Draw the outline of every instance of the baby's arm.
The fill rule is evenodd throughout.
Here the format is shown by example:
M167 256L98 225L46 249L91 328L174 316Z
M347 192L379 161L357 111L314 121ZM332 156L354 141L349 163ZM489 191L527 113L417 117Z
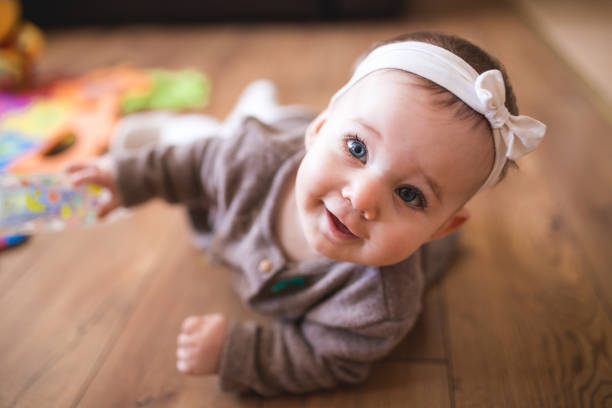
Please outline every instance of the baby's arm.
M227 391L241 392L253 390L263 395L275 395L283 392L300 393L330 388L342 383L349 384L364 381L369 371L370 362L385 355L400 337L393 335L385 337L385 326L374 326L368 329L377 333L367 335L353 331L327 327L309 323L297 324L278 322L271 328L262 327L252 322L231 324L231 330L227 319L221 313L201 316L192 316L184 320L177 342L177 369L184 374L197 375L207 375L219 373L222 359L224 363L221 377L222 387ZM390 331L405 331L398 326Z
M220 359L219 374L222 388L227 391L242 392L251 390L263 395L274 395L284 393L298 394L317 390L333 388L343 384L357 384L367 379L372 363L387 355L401 340L413 325L420 311L423 286L422 274L404 270L397 273L398 279L388 279L395 271L388 274L376 272L376 267L356 273L351 282L344 285L312 307L302 318L294 320L278 319L270 327L251 322L231 322Z
M278 323L271 329L260 327L250 322L245 324L233 323L232 332L233 339L228 337L228 322L225 316L218 314L191 316L185 319L177 339L177 369L184 374L197 375L208 375L218 373L225 341L229 341L228 349L225 353L236 364L242 354L251 347L273 350L279 346L289 348L296 352L296 356L281 356L284 367L278 366L275 373L274 364L270 365L269 377L278 377L278 371L283 375L276 379L277 384L273 390L262 378L259 385L245 384L237 390L234 385L224 387L233 391L242 391L252 388L265 395L284 391L295 392L306 392L321 388L331 388L339 382L351 383L363 381L368 371L368 363L349 362L351 358L346 358L341 368L327 362L327 368L338 372L329 373L317 365L312 349L297 331L297 326ZM328 339L332 343L342 342L337 334L324 335L319 339ZM361 342L360 348L367 348L369 353L374 350L367 340ZM309 371L316 382L298 378ZM290 372L295 374L284 382L282 378ZM273 344L275 338L280 342L277 346ZM278 359L278 350L272 354ZM253 359L249 358L243 361L251 363ZM261 343L255 345L251 340ZM345 337L349 332L340 334Z
M137 205L155 197L159 197L171 203L196 201L210 195L212 174L214 170L214 159L223 140L216 138L197 140L187 145L173 146L157 146L110 158L107 165L102 165L100 161L86 164L76 162L68 166L67 171L73 174L75 184L90 182L99 184L109 189L112 194L112 201L102 209L100 216L104 216L119 205L128 206ZM206 178L201 176L207 174Z
M343 384L355 384L363 382L367 378L372 363L387 355L404 336L411 325L404 321L388 321L365 327L351 328L332 327L308 320L293 322L278 320L270 327L265 327L254 322L232 323L229 330L221 359L219 375L222 389L233 392L245 392L251 390L266 396L288 393L299 394L324 389L330 389Z

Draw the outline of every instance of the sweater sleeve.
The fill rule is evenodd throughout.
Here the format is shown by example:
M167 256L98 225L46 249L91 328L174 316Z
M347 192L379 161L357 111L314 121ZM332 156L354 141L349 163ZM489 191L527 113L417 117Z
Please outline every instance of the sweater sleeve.
M224 348L220 376L223 391L240 392L254 391L266 397L286 393L300 394L323 389L330 389L343 384L354 384L362 382L367 378L372 362L385 356L403 337L408 327L402 328L401 322L389 322L361 330L349 330L325 326L307 321L297 322L277 321L269 328L253 322L233 322Z
M198 139L190 144L174 146L157 146L121 155L115 158L115 172L120 202L127 207L137 205L155 197L161 198L171 203L188 203L195 200L210 199L214 189L213 183L214 179L215 160L225 139L216 138Z
M264 396L270 396L285 393L299 394L324 389L329 389L345 384L354 384L362 382L367 378L372 363L387 355L404 337L416 320L421 308L422 276L416 278L403 294L406 307L399 311L397 304L388 305L389 298L383 294L385 283L375 282L366 276L348 285L297 320L277 320L268 327L254 322L232 322L228 336L221 356L220 377L221 388L226 391L239 392L253 391Z

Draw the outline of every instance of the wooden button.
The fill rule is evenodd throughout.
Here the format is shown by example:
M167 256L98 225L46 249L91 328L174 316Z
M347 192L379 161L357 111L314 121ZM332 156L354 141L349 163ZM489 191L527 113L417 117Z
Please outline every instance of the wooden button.
M270 260L266 259L264 259L259 262L258 268L260 272L265 273L269 272L272 268L272 264Z

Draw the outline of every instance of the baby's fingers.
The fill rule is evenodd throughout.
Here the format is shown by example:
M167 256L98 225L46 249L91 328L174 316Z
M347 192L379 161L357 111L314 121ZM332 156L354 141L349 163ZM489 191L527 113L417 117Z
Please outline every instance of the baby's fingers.
M113 196L113 198L108 202L103 205L100 209L98 213L98 218L103 218L107 216L108 214L114 210L119 207L119 203L117 199Z
M92 183L107 187L108 182L104 176L100 174L99 170L92 168L85 168L83 169L74 171L71 175L71 180L73 185L77 186L81 185L85 183Z
M72 162L67 165L64 169L64 171L70 174L71 174L84 169L91 166L90 164L82 162Z

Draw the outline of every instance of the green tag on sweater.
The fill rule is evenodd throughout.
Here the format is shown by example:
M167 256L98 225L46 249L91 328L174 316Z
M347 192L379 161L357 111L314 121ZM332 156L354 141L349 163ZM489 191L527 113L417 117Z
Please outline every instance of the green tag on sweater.
M286 287L291 286L303 286L307 283L306 282L304 277L293 277L275 283L271 289L273 293L276 293L285 289Z

